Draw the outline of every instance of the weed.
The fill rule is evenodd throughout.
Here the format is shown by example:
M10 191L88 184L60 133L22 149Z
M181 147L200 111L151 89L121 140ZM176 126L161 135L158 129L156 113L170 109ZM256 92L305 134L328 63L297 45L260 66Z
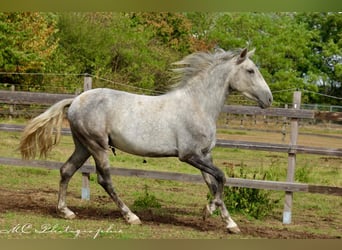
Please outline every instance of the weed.
M133 204L134 209L141 209L156 208L160 208L161 206L160 202L157 199L154 195L149 193L148 191L148 187L149 186L145 185L144 189L144 195L141 196L136 199Z
M310 182L309 181L309 176L311 171L310 170L308 167L309 166L303 166L305 167L300 167L296 169L295 174L295 180L299 182L306 183Z

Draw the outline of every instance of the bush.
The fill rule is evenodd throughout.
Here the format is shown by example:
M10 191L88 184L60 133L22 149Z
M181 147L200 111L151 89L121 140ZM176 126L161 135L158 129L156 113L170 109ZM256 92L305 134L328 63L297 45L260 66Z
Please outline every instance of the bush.
M236 213L241 213L245 215L250 216L256 219L261 219L265 217L270 214L273 210L275 206L279 201L271 198L271 192L263 190L250 188L234 187L229 187L225 186L223 194L223 200L229 212ZM240 178L247 178L247 175L241 167L240 172ZM230 177L234 177L234 173L231 173ZM253 177L255 180L255 173Z
M154 195L149 193L147 185L145 185L145 190L144 195L141 196L136 199L133 204L134 209L143 209L156 208L160 208L161 206L160 202L157 199Z

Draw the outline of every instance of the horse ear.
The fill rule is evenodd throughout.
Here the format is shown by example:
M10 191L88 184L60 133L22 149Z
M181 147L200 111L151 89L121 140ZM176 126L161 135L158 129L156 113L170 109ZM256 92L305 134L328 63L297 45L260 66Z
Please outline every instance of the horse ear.
M227 52L223 49L217 46L214 47L214 52L217 53L224 53Z
M247 57L248 50L246 49L248 48L246 48L242 50L240 54L238 59L237 60L237 64L239 64L243 62Z
M254 47L254 49L250 51L247 53L247 57L250 57L254 55L255 49Z

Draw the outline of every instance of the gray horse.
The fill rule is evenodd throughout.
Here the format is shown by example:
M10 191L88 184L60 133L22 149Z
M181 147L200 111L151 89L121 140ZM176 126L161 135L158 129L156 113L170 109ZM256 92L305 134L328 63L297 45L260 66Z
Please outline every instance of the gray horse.
M66 195L68 183L74 174L91 155L95 160L98 182L105 190L117 205L126 221L131 224L141 224L140 220L125 204L118 196L113 187L110 174L110 167L107 151L110 146L135 155L151 157L178 157L180 161L185 162L200 170L213 198L205 208L205 217L211 214L218 208L229 232L234 233L240 232L239 228L230 216L222 199L224 185L226 180L223 172L212 163L211 151L215 145L216 123L219 114L230 91L235 90L254 100L263 108L269 107L273 99L271 91L256 66L249 58L255 52L246 50L226 51L220 49L213 53L206 53L200 52L189 55L179 62L175 63L178 80L177 86L167 93L159 96L149 96L133 94L104 88L89 90L72 99L65 99L55 104L42 114L30 121L23 132L19 148L24 159L34 158L39 151L40 156L45 156L59 140L62 121L68 107L67 116L70 126L75 146L75 150L60 170L61 178L58 199L57 211L63 218L72 219L76 215L66 206Z

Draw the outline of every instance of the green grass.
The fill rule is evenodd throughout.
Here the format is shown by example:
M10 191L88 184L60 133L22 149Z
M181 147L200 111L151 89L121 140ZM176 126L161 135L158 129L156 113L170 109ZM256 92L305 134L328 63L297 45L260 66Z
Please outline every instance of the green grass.
M217 129L217 133L219 134L232 135L247 135L248 133L249 132L243 131L234 130L224 129Z

